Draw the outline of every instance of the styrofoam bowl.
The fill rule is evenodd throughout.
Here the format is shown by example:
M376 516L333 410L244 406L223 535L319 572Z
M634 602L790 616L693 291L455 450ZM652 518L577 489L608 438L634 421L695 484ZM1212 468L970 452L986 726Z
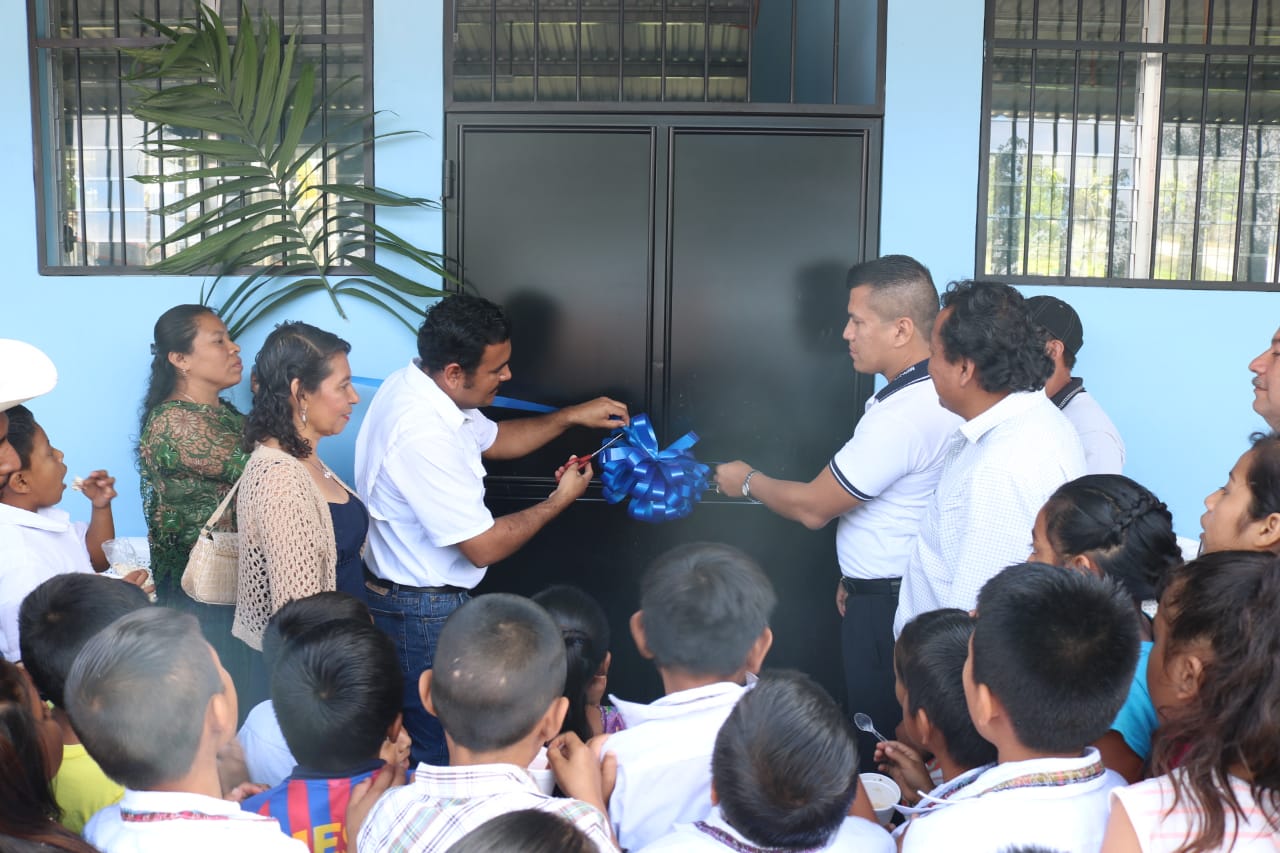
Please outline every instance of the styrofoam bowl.
M891 777L882 774L869 772L860 774L861 781L868 794L877 819L882 825L887 826L895 811L894 807L901 799L901 788Z

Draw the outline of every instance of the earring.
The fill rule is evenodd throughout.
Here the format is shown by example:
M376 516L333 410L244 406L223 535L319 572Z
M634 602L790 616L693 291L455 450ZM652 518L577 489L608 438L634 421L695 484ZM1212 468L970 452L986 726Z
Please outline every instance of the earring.
M307 426L307 410L305 405L301 408L300 415L300 419L303 426Z
M181 373L184 380L188 379L189 369L185 368L180 368Z

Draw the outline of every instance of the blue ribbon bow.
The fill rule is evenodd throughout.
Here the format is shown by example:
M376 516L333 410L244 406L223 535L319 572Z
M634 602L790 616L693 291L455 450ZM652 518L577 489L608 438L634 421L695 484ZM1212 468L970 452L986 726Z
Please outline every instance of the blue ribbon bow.
M630 496L627 513L639 521L658 522L678 519L689 515L708 487L709 466L698 462L689 449L700 439L692 430L660 451L654 430L646 414L633 416L629 425L615 430L610 437L622 434L624 438L601 452L603 494L608 503L617 503Z

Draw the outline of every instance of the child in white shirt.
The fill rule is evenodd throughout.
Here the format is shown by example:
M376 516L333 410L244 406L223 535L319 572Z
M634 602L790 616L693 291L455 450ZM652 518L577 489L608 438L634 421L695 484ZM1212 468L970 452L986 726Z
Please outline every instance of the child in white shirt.
M76 658L66 684L67 711L87 750L107 775L126 787L122 801L98 812L87 824L83 837L104 853L224 853L237 850L267 853L307 853L306 845L285 835L275 819L242 811L238 803L223 799L217 764L217 751L234 737L237 714L236 690L193 616L157 606L123 616L89 640Z
M641 582L641 609L630 618L631 633L641 655L655 662L663 681L665 696L648 705L613 700L627 727L608 737L603 750L618 757L617 780L609 802L610 817L622 849L637 849L668 833L675 823L702 819L710 809L711 753L720 727L760 667L773 641L768 619L777 601L771 584L759 566L742 552L725 545L701 543L676 548L659 557L646 571Z
M109 565L101 545L115 535L111 501L116 495L113 478L104 470L96 470L84 479L80 489L93 505L89 524L71 521L68 513L56 507L63 495L67 470L61 451L52 446L47 435L26 406L17 405L8 410L7 441L17 453L21 468L10 475L0 490L0 560L4 581L0 586L0 654L10 661L19 661L18 610L25 596L47 579L62 573L104 571Z
M767 673L738 702L719 731L713 752L710 802L716 806L705 819L676 826L673 832L642 849L644 853L680 853L696 851L761 850L847 851L851 853L895 853L896 848L890 834L869 820L848 815L858 792L858 750L847 720L830 696L807 676L792 671Z
M1093 743L1107 731L1126 698L1138 656L1139 634L1129 598L1115 582L1043 564L1025 564L1008 568L988 581L979 593L973 634L963 674L967 705L976 730L997 748L998 763L948 791L947 803L915 817L903 837L903 853L944 850L956 853L994 853L1016 845L1041 845L1067 853L1098 853L1109 813L1109 791L1123 784L1121 776L1105 768Z
M963 672L974 622L968 612L954 608L945 608L920 614L905 625L894 647L895 690L903 712L902 734L911 742L887 741L877 744L876 751L880 771L889 774L899 784L905 805L924 812L941 803L956 781L989 768L996 760L996 748L976 731L968 712L963 682ZM933 754L936 764L935 771L928 770L917 749Z

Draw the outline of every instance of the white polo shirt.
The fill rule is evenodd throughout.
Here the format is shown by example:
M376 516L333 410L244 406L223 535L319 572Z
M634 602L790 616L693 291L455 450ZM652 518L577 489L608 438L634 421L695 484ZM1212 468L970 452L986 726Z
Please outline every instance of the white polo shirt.
M1083 756L1072 758L1044 758L1002 763L988 768L950 795L946 803L913 818L903 836L902 853L931 853L944 850L950 853L987 853L1023 846L1040 846L1064 853L1097 853L1101 847L1110 811L1110 792L1125 785L1124 778L1103 766L1097 750L1087 746Z
M858 579L898 578L904 573L926 506L937 485L951 437L963 420L941 406L925 360L904 370L868 401L852 437L835 455L828 466L839 484L862 502L839 517L836 538L837 559L843 576Z
M374 575L396 583L420 587L449 585L471 589L483 579L486 568L474 566L456 545L490 530L495 521L484 503L484 469L481 454L495 442L499 426L475 409L462 410L419 368L417 360L389 376L375 394L357 437L355 457L356 490L364 499L370 518L365 560Z
M194 793L126 790L122 800L99 811L85 826L84 839L105 853L226 853L230 851L261 853L307 853L308 848L303 842L285 835L276 819L243 811L238 803Z
M759 850L757 846L726 822L719 807L713 809L705 820L676 825L671 833L644 847L637 853L722 853L727 850ZM896 853L897 849L894 840L883 828L865 819L847 816L825 846L817 849L827 853Z
M894 626L895 638L909 620L921 613L945 607L973 610L981 585L1008 566L1026 561L1031 551L1031 532L1036 515L1053 492L1064 483L1086 474L1083 450L1074 428L1042 391L1012 393L981 414L961 425L951 443L935 494L930 500L904 576Z
M611 698L627 727L607 737L603 749L617 756L617 779L609 804L609 816L621 848L634 851L669 833L675 824L703 819L711 810L711 758L717 734L740 697L755 683L755 677L749 673L746 687L730 682L719 682L666 695L647 705Z
M87 526L84 522L72 522L67 512L51 507L32 512L0 503L0 593L0 652L7 661L16 662L20 659L18 621L19 608L26 596L43 582L57 575L74 572L93 573L85 541Z
M1074 376L1051 400L1074 426L1081 441L1085 453L1087 473L1092 474L1122 474L1125 457L1125 445L1116 427L1097 401L1084 388L1082 379Z

